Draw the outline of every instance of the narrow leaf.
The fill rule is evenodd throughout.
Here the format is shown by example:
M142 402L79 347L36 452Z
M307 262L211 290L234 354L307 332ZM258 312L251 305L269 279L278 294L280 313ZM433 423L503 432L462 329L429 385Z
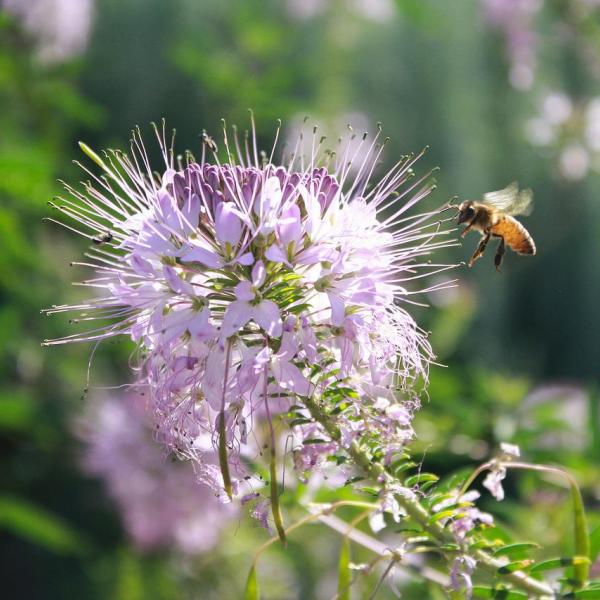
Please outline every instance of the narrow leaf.
M589 558L586 556L576 556L574 557L565 557L546 560L538 563L532 567L529 572L533 573L565 567L583 565L589 565Z
M34 505L23 499L3 495L0 499L0 530L7 530L22 538L56 552L61 553L75 553L84 550L84 544L80 537L71 527L56 516L45 510Z
M426 482L436 482L440 479L436 475L429 473L421 473L409 477L404 481L404 485L409 488L418 485L422 484Z
M228 497L231 500L233 496L232 484L229 470L225 423L225 416L223 410L219 416L219 430L218 451L219 463L223 480L223 486Z
M539 544L531 542L526 542L522 543L518 543L506 545L503 546L494 551L494 556L511 556L515 555L520 554L531 549L538 548L540 547Z
M244 600L259 600L260 598L255 565L253 564L248 575L245 588L244 596Z
M594 563L600 553L600 526L598 526L590 533L589 540L590 549L589 550L589 557L591 562Z
M432 524L444 519L457 518L461 518L465 514L455 509L448 509L435 514L430 517L427 524Z
M529 559L514 561L502 566L497 569L498 574L507 574L528 569L532 565L533 561Z
M500 600L525 600L528 598L527 594L502 588L494 588L486 586L473 586L473 597L478 598L491 598Z
M573 595L574 598L579 598L591 600L600 600L600 589L588 589L586 590L582 590L576 591Z
M351 557L350 552L350 541L346 536L342 542L338 564L338 581L337 596L338 600L350 600L351 575L350 564Z
M571 487L571 493L574 518L574 551L580 558L589 557L590 553L590 546L588 534L585 510L581 493L578 486L574 480L572 480ZM590 559L580 563L574 563L574 575L579 583L579 587L583 586L588 579Z

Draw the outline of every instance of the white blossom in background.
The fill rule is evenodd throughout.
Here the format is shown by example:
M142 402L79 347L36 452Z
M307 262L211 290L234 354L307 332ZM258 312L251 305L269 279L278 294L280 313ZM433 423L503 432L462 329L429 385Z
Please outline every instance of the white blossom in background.
M535 19L543 6L543 0L481 0L484 20L490 27L499 31L505 39L506 51L510 62L509 79L511 84L516 88L522 90L530 89L534 82L537 57L537 37L534 25Z
M372 21L382 23L392 18L398 13L393 0L346 0L343 2L328 0L286 0L289 14L296 19L305 20L311 19L319 16L331 9L337 9L342 5L350 14L354 14Z
M2 7L17 17L21 22L26 31L35 39L39 58L42 62L53 63L62 62L81 54L86 48L90 36L95 10L95 0L3 0Z
M524 131L529 142L554 159L558 174L565 179L575 181L584 178L591 171L600 171L600 96L589 98L575 99L560 91L551 91L544 94L538 104L538 113L525 122Z

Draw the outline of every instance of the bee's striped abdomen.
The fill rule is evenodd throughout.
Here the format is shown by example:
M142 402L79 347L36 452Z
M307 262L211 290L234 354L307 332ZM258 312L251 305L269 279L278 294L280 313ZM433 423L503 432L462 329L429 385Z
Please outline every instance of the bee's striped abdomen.
M536 253L536 246L531 236L524 226L518 221L512 217L507 215L502 215L498 222L491 229L492 234L502 237L507 245L514 251L520 254L533 255Z

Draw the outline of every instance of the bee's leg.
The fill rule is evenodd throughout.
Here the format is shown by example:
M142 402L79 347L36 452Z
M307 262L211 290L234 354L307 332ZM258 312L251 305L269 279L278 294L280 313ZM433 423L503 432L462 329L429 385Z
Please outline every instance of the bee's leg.
M469 261L468 266L471 267L477 259L479 259L483 254L485 250L491 236L491 233L485 233L481 239L474 253Z
M505 252L506 246L504 238L500 236L500 242L497 248L494 260L495 265L498 272L502 272L500 268Z
M466 236L466 235L471 229L473 225L472 221L471 223L466 226L462 231L460 234L460 236L461 238Z

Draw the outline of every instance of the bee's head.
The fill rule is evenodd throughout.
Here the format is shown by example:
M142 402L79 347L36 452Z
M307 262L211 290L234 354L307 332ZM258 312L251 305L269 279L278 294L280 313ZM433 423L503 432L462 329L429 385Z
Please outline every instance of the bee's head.
M475 215L475 209L472 201L463 201L458 207L458 224L459 224L471 221Z

